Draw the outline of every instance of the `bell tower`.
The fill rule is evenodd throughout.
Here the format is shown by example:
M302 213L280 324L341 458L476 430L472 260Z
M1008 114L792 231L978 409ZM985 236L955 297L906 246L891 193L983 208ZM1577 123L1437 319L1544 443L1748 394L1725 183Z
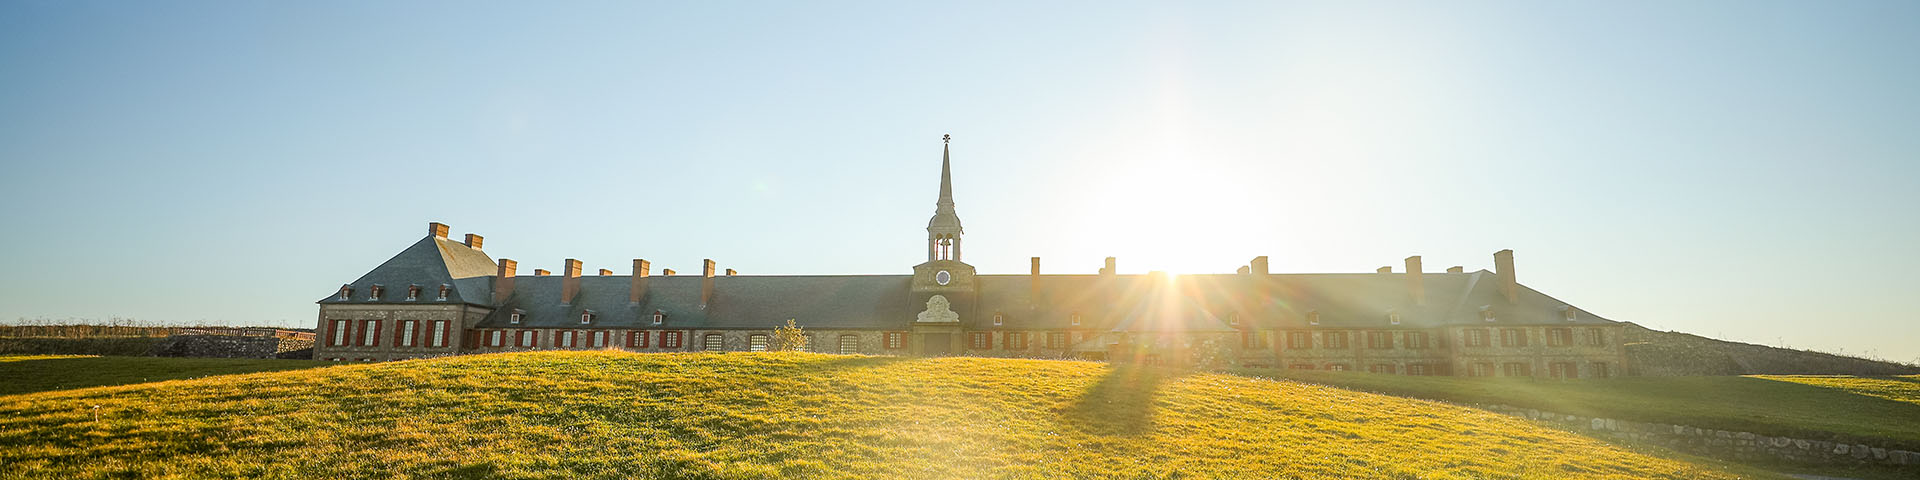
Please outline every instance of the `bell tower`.
M943 135L943 154L939 193L936 205L936 211L927 225L928 237L928 261L943 260L959 261L961 257L961 238L964 232L961 222L957 215L953 198L950 169L950 135Z
M914 317L901 319L910 324L910 352L917 355L932 356L955 355L963 353L963 325L973 320L978 289L973 266L960 262L963 228L955 209L951 183L950 135L943 135L943 147L940 188L935 211L927 226L927 262L914 266L914 276L910 285L909 304L916 313Z

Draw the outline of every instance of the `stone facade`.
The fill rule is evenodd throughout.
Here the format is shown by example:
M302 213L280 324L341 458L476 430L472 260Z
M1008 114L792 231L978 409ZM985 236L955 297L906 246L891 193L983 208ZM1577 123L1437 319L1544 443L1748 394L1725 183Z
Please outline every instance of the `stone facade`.
M320 309L314 356L318 360L349 361L372 361L435 357L483 351L474 347L462 348L473 334L470 328L491 310L467 305L323 305ZM408 325L412 327L412 336L406 334Z

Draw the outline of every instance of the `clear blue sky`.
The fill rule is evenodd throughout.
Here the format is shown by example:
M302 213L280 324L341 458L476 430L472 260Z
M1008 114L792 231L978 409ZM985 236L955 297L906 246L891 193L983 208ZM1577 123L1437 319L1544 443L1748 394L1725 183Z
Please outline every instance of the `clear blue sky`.
M1229 272L1255 255L1271 255L1276 272L1365 272L1419 253L1429 268L1490 268L1492 251L1516 249L1520 281L1608 318L1744 341L1920 360L1920 74L1920 3L1908 1L1522 2L1127 3L1117 2L541 3L528 5L401 2L0 2L0 249L11 262L0 274L0 319L128 317L152 321L311 325L319 299L416 240L431 220L488 236L488 253L554 271L569 256L621 272L631 257L690 272L706 257L746 273L904 273L924 258L923 229L936 194L940 134L953 133L958 209L968 228L964 259L988 273L1021 273L1036 255L1049 273L1092 273L1108 255L1125 271Z

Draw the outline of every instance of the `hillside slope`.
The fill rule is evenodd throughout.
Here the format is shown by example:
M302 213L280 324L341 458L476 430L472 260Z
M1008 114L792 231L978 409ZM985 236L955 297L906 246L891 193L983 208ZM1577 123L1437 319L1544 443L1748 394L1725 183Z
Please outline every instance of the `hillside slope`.
M1288 382L1218 374L1191 374L1081 362L964 358L917 359L799 354L638 354L603 352L486 355L224 376L123 386L0 396L0 477L607 478L1524 478L1740 478L1696 464L1638 453L1502 415L1457 406Z
M1652 376L1717 375L1850 375L1875 376L1920 374L1920 366L1825 353L1727 341L1678 332L1656 331L1628 322L1624 334L1629 367L1632 374Z

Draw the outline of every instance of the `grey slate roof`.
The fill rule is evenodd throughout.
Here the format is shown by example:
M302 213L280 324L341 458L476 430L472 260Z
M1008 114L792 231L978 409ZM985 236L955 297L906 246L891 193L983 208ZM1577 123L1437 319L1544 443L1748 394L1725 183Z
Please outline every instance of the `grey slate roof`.
M580 316L590 309L597 316L591 325L609 328L740 328L771 329L792 319L807 328L902 329L918 310L908 309L909 275L814 276L715 276L713 299L703 307L700 302L702 276L648 276L646 294L637 302L630 302L631 276L582 276L580 291L571 303L560 304L563 276L515 277L515 288L506 303L481 322L480 328L524 327L543 328L581 328ZM663 326L651 325L654 312L666 314ZM511 324L508 316L516 310L522 312L522 324Z
M340 300L337 291L316 302L323 304L406 304L429 303L468 304L486 306L491 302L491 283L496 271L495 262L480 250L468 247L464 243L434 236L427 236L349 284L353 290L350 300ZM421 292L415 301L406 301L409 285L420 285ZM438 289L444 284L453 286L447 301L438 300ZM369 299L372 285L383 285L384 292L379 300Z
M1416 305L1409 292L1405 273L1277 274L1260 277L1244 274L1184 275L1171 278L1153 275L979 275L979 291L961 321L966 329L1081 329L1111 331L1232 331L1238 328L1426 328L1451 325L1607 324L1613 321L1580 310L1574 323L1564 320L1565 303L1523 285L1518 288L1518 304L1509 304L1499 291L1497 276L1484 270L1467 273L1421 273L1428 301ZM494 263L485 253L453 240L427 236L351 283L353 297L343 301L331 294L321 304L469 304L496 308L478 327L725 329L771 329L791 318L808 329L906 329L922 307L909 300L911 275L715 276L713 299L704 307L700 301L702 277L694 275L648 277L646 294L636 302L630 300L631 276L587 276L579 278L580 290L573 302L561 304L562 276L516 276L513 291L500 306L491 304ZM377 302L367 298L373 284L383 285L387 291ZM417 301L405 301L408 285L423 287ZM436 299L441 283L454 286L445 302ZM590 310L596 315L591 325L581 325L580 316ZM650 323L655 311L666 315L663 326ZM1496 322L1484 322L1481 308L1491 309ZM513 312L522 312L522 324L508 322ZM1389 323L1390 312L1402 317L1399 326ZM1309 325L1308 316L1316 312L1320 323ZM1081 325L1070 325L1074 314L1081 316ZM1004 324L992 325L996 313Z

